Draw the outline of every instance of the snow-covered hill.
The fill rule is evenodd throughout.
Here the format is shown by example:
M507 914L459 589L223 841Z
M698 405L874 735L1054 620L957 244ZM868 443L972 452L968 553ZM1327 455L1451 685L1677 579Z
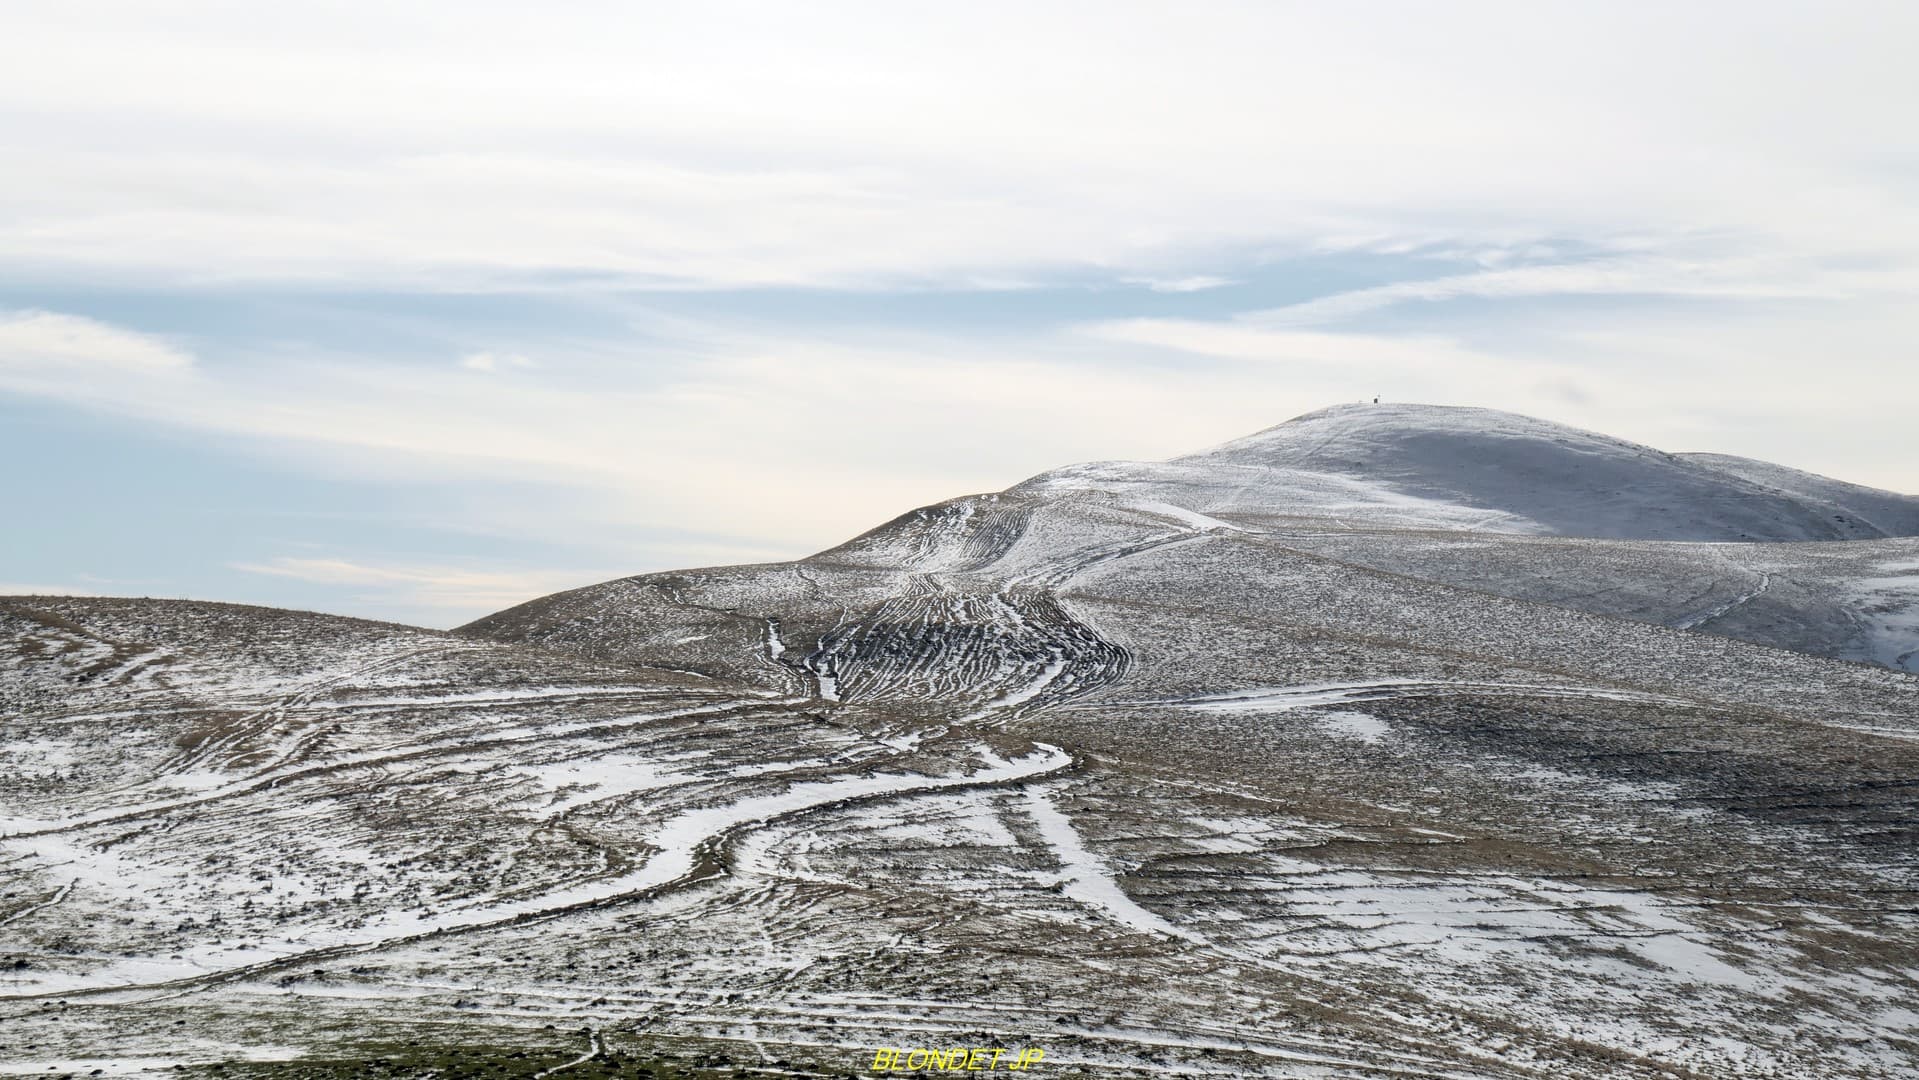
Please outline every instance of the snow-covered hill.
M997 594L1000 582L1050 581L1092 546L1155 545L1158 537L1196 531L1276 552L1289 551L1478 591L1748 640L1814 654L1919 670L1919 499L1740 460L1675 455L1563 426L1491 410L1402 405L1352 405L1323 410L1202 453L1156 463L1102 462L1050 471L1000 493L963 497L910 513L798 564L697 571L700 580L738 582L766 611L840 607L914 594L897 574L964 573L981 577L983 594ZM558 594L479 621L476 632L579 646L594 655L656 659L662 635L675 638L686 615L656 612L649 584L686 575L654 575ZM1110 523L1118 518L1135 523L1122 540ZM927 613L926 624L951 624L952 614ZM814 579L839 574L824 593Z
M1672 455L1638 444L1510 413L1475 408L1355 404L1327 408L1209 450L1159 463L1098 463L1045 473L1013 491L1109 490L1210 514L1278 521L1317 517L1345 524L1602 538L1693 541L1813 541L1919 535L1919 500L1755 462L1714 455Z
M1918 677L1889 667L1910 660L1919 538L1833 539L1899 531L1908 499L1747 465L1723 467L1497 413L1370 406L1330 410L1172 463L1085 465L917 510L805 561L642 575L542 598L448 634L288 612L175 602L31 597L0 601L0 972L0 1071L161 1073L238 1055L389 1060L423 1046L533 1047L550 1063L622 1053L815 1077L867 1073L877 1046L1040 1046L1059 1075L1475 1078L1892 1077L1919 1061Z

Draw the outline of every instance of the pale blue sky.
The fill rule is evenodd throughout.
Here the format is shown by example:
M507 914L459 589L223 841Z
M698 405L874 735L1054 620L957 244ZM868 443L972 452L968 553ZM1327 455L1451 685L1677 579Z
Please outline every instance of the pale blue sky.
M623 573L807 554L918 505L1082 459L1168 456L1234 437L1333 401L1385 396L1514 409L1680 449L1744 453L1882 486L1919 491L1919 316L1919 146L1905 112L1919 84L1901 49L1919 30L1909 5L1070 5L791 5L353 6L297 16L248 6L72 3L11 15L0 58L0 446L6 455L0 587L223 598L449 626L522 598Z

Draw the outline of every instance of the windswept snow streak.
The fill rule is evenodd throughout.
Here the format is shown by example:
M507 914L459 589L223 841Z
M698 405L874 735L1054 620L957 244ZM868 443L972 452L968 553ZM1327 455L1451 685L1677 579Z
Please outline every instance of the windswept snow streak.
M1225 694L1131 704L1230 712L1284 711L1327 705L1411 697L1451 695L1512 695L1546 698L1584 698L1670 704L1687 704L1683 699L1635 691L1573 685L1502 683L1407 679L1390 679L1345 683L1327 683L1246 690Z
M1065 871L1063 894L1097 907L1121 923L1145 933L1198 941L1197 936L1146 910L1125 893L1106 865L1087 849L1068 817L1054 805L1048 792L1034 785L1025 791L1026 808L1040 830L1040 834Z

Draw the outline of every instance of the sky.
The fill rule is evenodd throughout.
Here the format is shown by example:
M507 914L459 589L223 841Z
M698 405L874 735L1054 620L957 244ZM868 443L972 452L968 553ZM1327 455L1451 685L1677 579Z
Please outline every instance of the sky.
M1919 493L1919 130L1909 115L1919 96L1919 6L1908 3L1215 3L403 4L69 3L16 6L0 39L0 489L0 591L191 597L302 608L443 627L558 589L644 571L802 557L918 506L1084 460L1158 458L1208 447L1334 402L1372 398L1505 408L1682 451L1741 453L1899 491Z

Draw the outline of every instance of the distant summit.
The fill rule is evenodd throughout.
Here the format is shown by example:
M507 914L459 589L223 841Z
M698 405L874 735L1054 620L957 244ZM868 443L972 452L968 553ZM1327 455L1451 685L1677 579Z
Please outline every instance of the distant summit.
M1695 541L1830 541L1919 535L1919 498L1872 489L1770 464L1720 455L1672 454L1632 442L1538 419L1489 409L1404 404L1355 404L1319 410L1205 451L1155 463L1099 463L1048 472L1013 489L1035 491L1078 487L1120 491L1208 514L1249 515L1263 520L1318 517L1336 525L1439 529L1592 538Z

